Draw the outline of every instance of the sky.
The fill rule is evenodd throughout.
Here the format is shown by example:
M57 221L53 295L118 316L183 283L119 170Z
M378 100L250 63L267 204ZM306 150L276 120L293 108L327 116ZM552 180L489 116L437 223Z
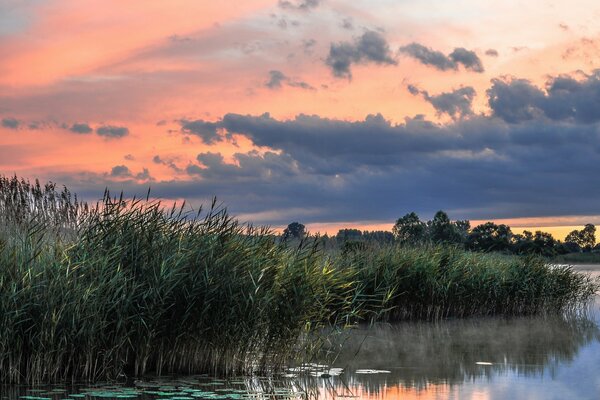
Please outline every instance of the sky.
M216 196L240 220L279 228L297 220L313 231L335 233L339 228L390 229L397 218L413 210L426 220L442 208L453 219L490 220L554 232L561 237L573 227L600 222L600 30L600 4L591 0L569 1L393 0L252 0L236 1L172 0L119 1L113 0L2 0L0 10L0 173L64 184L86 200L98 200L105 188L131 196L150 193L168 202L185 200L195 208Z

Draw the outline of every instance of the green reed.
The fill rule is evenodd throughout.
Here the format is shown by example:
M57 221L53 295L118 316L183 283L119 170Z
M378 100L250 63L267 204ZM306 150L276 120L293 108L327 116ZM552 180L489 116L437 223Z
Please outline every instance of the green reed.
M598 290L598 282L586 274L576 272L569 266L549 266L543 258L471 252L454 247L438 246L409 247L396 245L374 248L364 251L347 253L341 257L357 271L359 284L357 290L364 300L364 308L371 320L392 321L422 319L429 320L451 317L502 315L508 316L547 313L559 313L579 308L590 300Z

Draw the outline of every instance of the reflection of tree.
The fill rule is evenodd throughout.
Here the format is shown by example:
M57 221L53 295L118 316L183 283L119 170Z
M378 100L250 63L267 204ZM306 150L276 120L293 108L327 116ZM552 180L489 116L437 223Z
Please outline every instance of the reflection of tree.
M364 386L368 390L375 390L382 384L398 384L405 387L424 387L429 384L445 383L456 384L479 377L486 377L509 372L527 376L535 376L548 372L553 375L559 365L573 360L581 347L595 340L600 340L600 330L597 325L588 319L577 317L540 317L534 318L454 320L437 323L407 323L355 329L345 338L344 349L335 362L336 366L344 367L349 371L362 368L390 370L391 374L371 375L352 375L348 384ZM491 362L492 366L477 365L476 362Z

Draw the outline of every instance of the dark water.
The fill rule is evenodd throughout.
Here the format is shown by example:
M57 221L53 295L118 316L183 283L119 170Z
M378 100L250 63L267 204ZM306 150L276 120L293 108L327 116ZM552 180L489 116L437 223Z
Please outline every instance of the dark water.
M0 387L2 399L45 400L109 399L172 400L216 399L299 399L304 398L349 399L600 399L600 298L586 315L504 319L496 318L447 321L436 323L410 323L354 329L343 338L343 351L330 366L311 364L290 369L286 375L273 378L240 378L221 380L203 376L180 378L147 379L125 384L104 383L92 386L66 387L60 386L26 387ZM587 266L580 268L600 277L600 266Z

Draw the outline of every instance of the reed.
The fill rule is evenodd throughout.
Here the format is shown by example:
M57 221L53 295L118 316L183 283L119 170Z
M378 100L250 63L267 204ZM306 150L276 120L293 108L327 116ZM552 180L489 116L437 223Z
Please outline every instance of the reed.
M0 383L113 379L128 375L207 372L225 374L275 370L291 359L308 358L317 353L321 344L314 334L332 327L336 330L363 320L393 320L488 314L523 314L547 311L559 312L588 300L596 290L595 283L567 268L551 269L536 259L496 257L440 247L408 248L393 246L359 249L332 255L319 251L318 241L305 241L293 246L279 242L269 229L241 225L214 201L209 209L192 213L184 206L165 209L158 201L106 196L93 207L81 203L65 189L58 191L56 186L0 177Z
M512 256L490 253L476 253L450 246L435 245L411 247L395 245L344 254L347 263L357 270L359 284L357 290L365 300L363 308L371 320L384 321L417 320L433 320L442 318L499 315L508 316L542 314L554 314L577 309L591 299L598 290L598 282L588 275L574 271L570 266L549 265L543 258L532 256Z

